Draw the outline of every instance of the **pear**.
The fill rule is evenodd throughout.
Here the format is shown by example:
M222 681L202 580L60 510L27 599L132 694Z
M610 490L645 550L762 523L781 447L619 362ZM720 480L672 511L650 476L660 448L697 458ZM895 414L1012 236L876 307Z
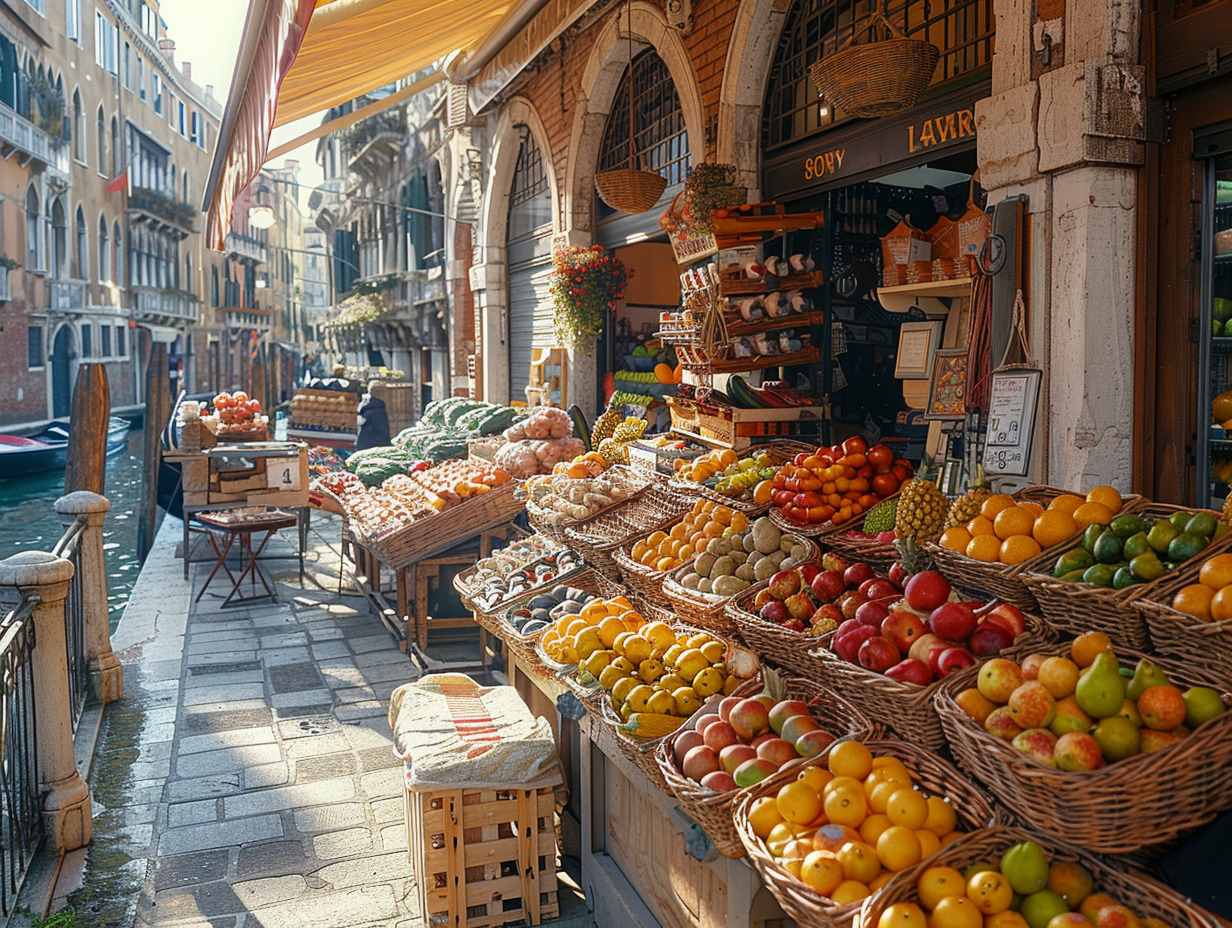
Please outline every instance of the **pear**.
M1186 690L1183 696L1186 707L1185 725L1191 729L1195 728L1207 721L1223 713L1226 708L1217 690L1206 687L1196 686Z
M1151 686L1168 684L1167 677L1159 666L1147 658L1141 658L1138 663L1133 676L1126 689L1126 697L1136 702L1145 690Z
M1127 682L1120 674L1116 656L1110 652L1101 652L1079 678L1074 694L1079 707L1093 718L1100 719L1118 714L1126 697Z
M1001 870L1015 892L1025 896L1043 889L1047 883L1049 864L1039 845L1032 841L1025 841L1012 846L1003 853L1000 863Z

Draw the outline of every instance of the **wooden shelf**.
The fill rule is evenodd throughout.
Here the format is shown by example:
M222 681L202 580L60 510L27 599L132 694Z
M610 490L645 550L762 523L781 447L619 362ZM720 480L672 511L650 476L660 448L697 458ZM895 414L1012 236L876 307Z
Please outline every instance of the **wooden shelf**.
M722 373L740 373L771 368L801 366L817 363L820 359L820 350L813 346L807 346L800 351L785 355L758 356L751 358L736 358L713 361L701 361L702 353L697 351L698 360L690 359L678 352L678 359L685 369L701 372Z
M972 281L970 277L955 279L877 288L876 295L878 301L884 309L891 312L904 313L917 305L927 314L932 315L949 313L955 299L969 299ZM942 303L941 300L948 300L948 303Z
M823 325L826 317L824 311L817 310L813 312L781 317L768 318L752 322L741 321L737 322L727 321L726 325L729 336L735 337L775 330Z
M824 275L822 271L816 270L807 274L778 278L778 284L773 288L768 288L764 280L720 281L719 289L722 296L739 296L762 295L777 291L802 290L824 286Z

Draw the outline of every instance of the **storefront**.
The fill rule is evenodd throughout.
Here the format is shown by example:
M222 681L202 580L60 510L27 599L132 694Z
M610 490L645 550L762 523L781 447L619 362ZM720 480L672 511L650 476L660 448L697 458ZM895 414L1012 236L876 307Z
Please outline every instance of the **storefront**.
M517 153L517 163L509 195L509 209L506 244L508 268L507 295L509 394L511 400L526 401L525 389L531 381L531 360L534 349L550 349L553 344L551 305L548 288L552 251L552 199L542 153L530 129L522 125L522 136Z

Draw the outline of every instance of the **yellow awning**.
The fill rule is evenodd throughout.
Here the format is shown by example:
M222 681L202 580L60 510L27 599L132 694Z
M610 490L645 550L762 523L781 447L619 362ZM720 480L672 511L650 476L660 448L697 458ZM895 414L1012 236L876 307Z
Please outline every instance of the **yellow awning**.
M533 0L251 0L207 189L209 245L221 250L228 229L234 200L263 166L273 128L325 110L423 70L453 52L473 50L508 28L513 19L542 4Z

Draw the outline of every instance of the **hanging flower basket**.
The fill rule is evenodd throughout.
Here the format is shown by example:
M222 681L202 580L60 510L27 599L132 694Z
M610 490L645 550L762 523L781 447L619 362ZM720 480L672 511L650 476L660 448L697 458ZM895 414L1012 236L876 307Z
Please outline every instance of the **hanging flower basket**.
M911 108L930 83L940 55L939 49L927 41L908 38L878 10L874 12L837 53L824 57L810 67L810 76L820 95L832 105L857 118L878 118ZM876 28L880 24L890 36L886 40L876 40ZM855 42L863 35L870 39L861 45Z
M570 246L557 250L553 256L553 269L549 278L549 288L553 303L554 329L558 344L565 347L577 347L585 336L597 336L603 332L607 315L624 296L631 273L620 260L607 252L602 246L594 245L589 247Z

